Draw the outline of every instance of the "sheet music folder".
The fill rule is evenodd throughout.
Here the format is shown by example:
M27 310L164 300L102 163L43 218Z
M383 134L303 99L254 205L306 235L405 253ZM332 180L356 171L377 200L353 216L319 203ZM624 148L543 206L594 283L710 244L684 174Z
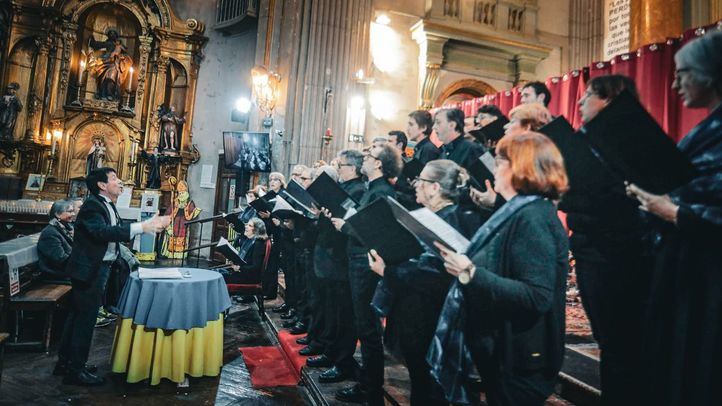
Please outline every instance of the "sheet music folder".
M483 154L475 161L471 165L468 170L472 186L480 190L484 191L486 190L485 181L489 180L493 187L494 183L495 157L488 151Z
M490 141L498 142L505 134L504 126L510 121L505 117L500 117L483 127L477 130L471 130L469 133L480 142L485 145L489 140Z
M693 166L636 98L626 91L624 91L616 97L588 123L581 130L590 144L601 156L610 169L625 180L629 181L652 193L665 194L687 183L692 179L694 172Z
M368 249L375 249L387 264L398 264L412 258L420 256L424 251L421 242L437 255L440 255L433 243L437 241L454 250L465 250L468 245L468 241L449 225L427 209L420 214L408 211L399 203L391 197L378 199L358 212L347 220L360 240ZM436 233L430 229L426 225L436 229Z
M357 203L342 189L340 185L329 176L326 172L322 172L306 190L318 204L319 208L323 207L331 211L333 216L339 218L343 218L349 208L357 207Z
M237 265L242 265L247 263L240 257L238 251L224 238L222 236L216 246L216 250L222 254L226 258L232 262Z

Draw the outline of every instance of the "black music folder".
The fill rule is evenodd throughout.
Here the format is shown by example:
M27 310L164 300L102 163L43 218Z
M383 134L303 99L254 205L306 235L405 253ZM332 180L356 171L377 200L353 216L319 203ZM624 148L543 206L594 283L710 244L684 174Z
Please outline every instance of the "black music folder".
M592 148L600 155L605 164L621 178L638 185L649 192L657 194L665 194L689 182L693 177L694 169L690 162L679 150L676 145L664 132L654 119L637 100L628 91L624 91L616 97L595 117L581 129Z
M490 141L497 142L504 136L505 132L504 127L509 121L506 117L500 117L495 120L487 125L477 130L471 130L469 133L476 139L480 142L486 145Z
M417 159L413 158L407 162L405 162L402 170L402 176L409 180L410 182L414 180L419 176L422 171L424 167L423 163Z
M242 265L247 263L239 255L239 253L225 238L221 237L216 246L216 251L220 252L223 256L232 262L237 265Z
M250 207L251 206L258 212L270 212L272 211L274 206L274 202L270 202L266 200L263 198L258 198L249 203Z
M468 172L470 177L471 185L475 188L484 191L486 190L485 181L489 180L493 187L494 181L495 157L488 151L483 154L469 167Z
M309 213L313 213L313 207L318 208L318 204L312 196L298 183L292 180L288 184L285 190L281 191L280 194L286 201L297 208L300 208Z
M230 213L228 213L223 215L223 218L235 228L233 229L241 229L245 226L244 225L240 218L242 211L234 211Z
M348 209L357 207L357 203L343 190L339 184L335 181L326 173L322 172L306 190L318 204L319 208L323 207L327 209L332 213L333 217L343 218Z
M275 199L275 204L272 210L272 216L282 220L287 219L306 216L306 212L299 208L295 207L279 195ZM282 190L281 194L285 193Z
M424 250L414 235L397 221L387 200L383 198L379 198L356 213L346 220L352 228L355 234L367 248L376 250L386 263L392 265L399 264L411 258L415 258L421 255Z

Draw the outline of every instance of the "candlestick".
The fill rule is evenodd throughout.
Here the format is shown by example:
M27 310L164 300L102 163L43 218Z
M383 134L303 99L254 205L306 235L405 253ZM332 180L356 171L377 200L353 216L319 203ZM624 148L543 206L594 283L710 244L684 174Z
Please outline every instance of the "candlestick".
M82 85L83 81L83 74L85 70L86 64L86 63L83 59L82 61L81 59L80 64L78 79L78 84L79 86Z
M132 82L134 70L133 66L132 68L131 66L129 71L128 86L128 93L130 93L131 92Z

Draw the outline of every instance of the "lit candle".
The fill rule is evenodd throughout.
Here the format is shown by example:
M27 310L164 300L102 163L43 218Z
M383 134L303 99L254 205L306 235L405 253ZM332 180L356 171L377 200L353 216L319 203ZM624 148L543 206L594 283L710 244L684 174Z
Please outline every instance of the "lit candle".
M54 139L53 138L51 145L51 155L55 155L57 141Z
M133 77L134 69L133 67L130 67L129 73L128 84L128 93L132 92L131 91Z
M78 83L81 84L83 83L83 74L85 70L86 62L83 60L81 60L80 63L79 74L78 79Z

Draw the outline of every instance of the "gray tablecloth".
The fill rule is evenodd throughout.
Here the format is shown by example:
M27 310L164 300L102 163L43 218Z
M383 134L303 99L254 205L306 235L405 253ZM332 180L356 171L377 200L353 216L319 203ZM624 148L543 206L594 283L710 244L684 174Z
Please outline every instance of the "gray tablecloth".
M119 313L122 318L132 318L134 323L150 328L173 329L187 329L199 327L205 327L208 321L217 320L220 313L229 308L231 303L223 277L218 272L200 269L191 268L192 278L176 279L139 279L138 272L131 273L130 277L123 290L119 302ZM181 268L181 274L189 268Z
M39 239L40 233L37 233L32 235L10 240L0 243L0 257L4 257L6 259L9 269L18 268L36 262L38 259L37 248L37 243Z

